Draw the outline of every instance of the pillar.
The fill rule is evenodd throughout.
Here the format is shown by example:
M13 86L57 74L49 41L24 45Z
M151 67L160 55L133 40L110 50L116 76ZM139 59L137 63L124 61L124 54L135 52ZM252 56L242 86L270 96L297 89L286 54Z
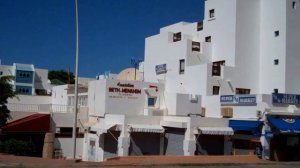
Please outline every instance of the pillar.
M122 125L122 130L120 135L118 139L118 156L128 156L129 154L130 138L130 133L129 133L127 128L124 123L124 125Z
M265 122L263 127L262 130L262 134L260 138L260 139L262 146L262 159L266 160L270 160L270 139L265 137L266 132L272 131L271 130L271 129L269 125L268 126L266 122Z
M196 141L194 140L184 140L183 142L183 146L184 156L193 156L196 150Z

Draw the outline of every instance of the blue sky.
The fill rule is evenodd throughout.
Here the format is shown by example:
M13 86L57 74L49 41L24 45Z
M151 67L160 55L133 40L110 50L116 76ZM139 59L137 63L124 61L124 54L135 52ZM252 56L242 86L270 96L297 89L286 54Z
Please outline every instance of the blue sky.
M145 38L159 33L159 28L182 21L194 22L201 21L203 17L204 0L79 0L80 51L79 54L80 58L79 75L86 77L94 77L98 74L102 74L109 69L112 73L117 73L126 68L131 67L130 58L144 58L144 42ZM3 64L9 65L15 62L33 64L38 68L53 69L71 69L74 73L75 61L75 9L74 0L0 0L0 58Z

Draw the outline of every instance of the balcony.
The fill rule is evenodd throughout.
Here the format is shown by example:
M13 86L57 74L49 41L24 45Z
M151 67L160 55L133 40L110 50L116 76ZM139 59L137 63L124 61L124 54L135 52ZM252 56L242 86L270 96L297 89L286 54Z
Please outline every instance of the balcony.
M49 104L26 104L12 103L8 103L7 105L8 109L12 112L40 112L57 113L73 113L74 111L74 107L72 106L63 105ZM84 107L80 107L79 111L80 110L81 111L85 109Z

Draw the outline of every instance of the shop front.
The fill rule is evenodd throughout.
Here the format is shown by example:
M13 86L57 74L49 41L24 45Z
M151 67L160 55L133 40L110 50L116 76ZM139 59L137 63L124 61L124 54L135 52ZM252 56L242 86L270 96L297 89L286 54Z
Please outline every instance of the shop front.
M146 125L136 124L132 124L129 126L130 138L129 155L133 156L146 155L161 155L163 154L163 150L164 128L158 125Z
M272 96L272 101L273 107L270 111L266 113L265 118L262 136L261 138L264 144L263 155L264 159L268 159L278 161L300 161L300 115L299 111L300 99L300 95L291 94L273 93Z
M232 143L233 147L233 155L250 155L255 153L259 155L260 155L261 151L261 143L259 138L260 138L263 121L251 120L230 120L229 123L229 127L233 128L234 132L234 134L231 138Z
M226 151L227 141L230 135L231 137L234 133L231 127L199 127L198 130L199 132L195 135L196 137L196 148L195 155L225 155L229 153L227 152Z
M272 113L267 116L266 128L270 129L266 129L265 136L269 142L270 146L270 160L281 161L299 161L300 159L300 114L298 115L277 115L273 113L272 115Z

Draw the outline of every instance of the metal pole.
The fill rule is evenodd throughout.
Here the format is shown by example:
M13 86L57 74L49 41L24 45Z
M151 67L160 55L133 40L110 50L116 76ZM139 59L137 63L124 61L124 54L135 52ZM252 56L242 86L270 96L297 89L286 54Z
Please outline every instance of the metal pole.
M74 94L75 98L74 109L74 123L72 135L73 143L73 159L76 159L76 144L77 122L78 104L78 73L79 55L79 34L78 17L78 0L75 0L75 6L76 24L76 58L75 75L75 92Z

